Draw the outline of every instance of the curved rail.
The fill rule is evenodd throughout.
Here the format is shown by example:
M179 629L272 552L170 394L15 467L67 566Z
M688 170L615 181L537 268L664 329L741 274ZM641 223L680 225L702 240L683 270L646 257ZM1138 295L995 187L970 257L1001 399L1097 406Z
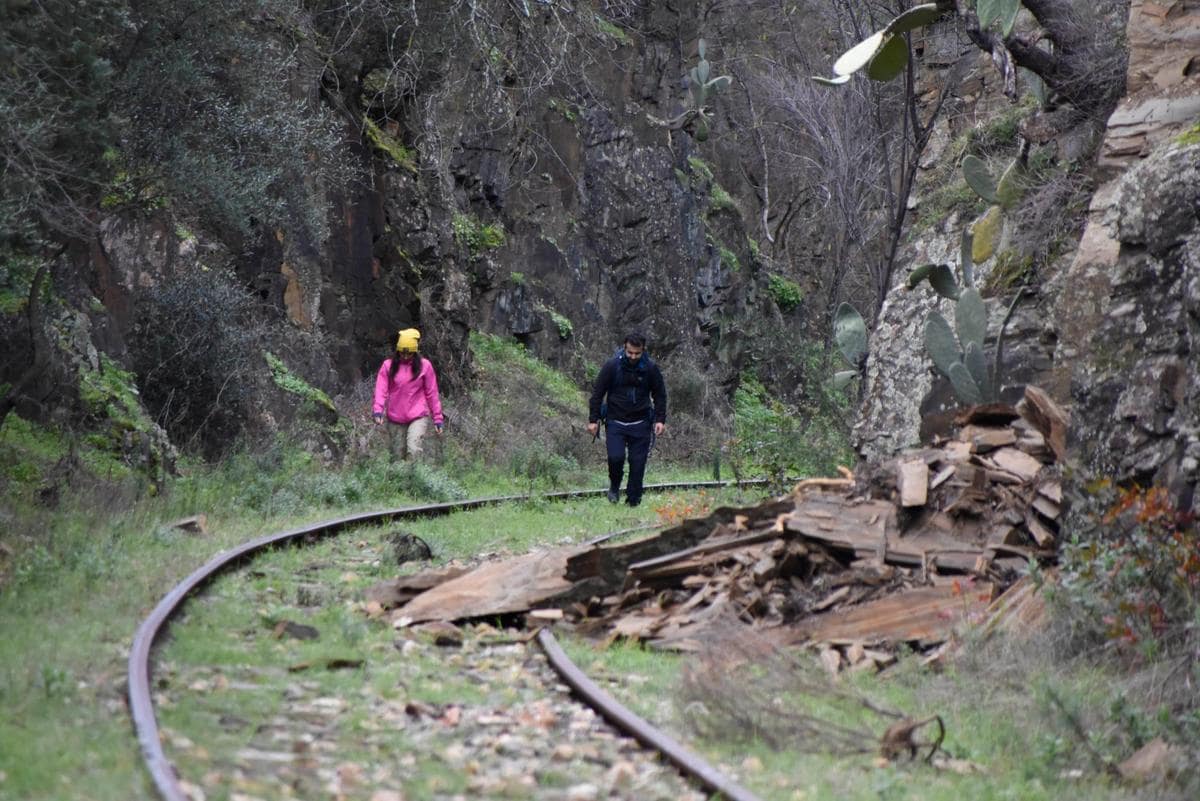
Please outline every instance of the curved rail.
M733 801L758 801L757 797L690 751L677 741L635 714L590 680L567 656L548 629L542 628L538 633L537 638L550 663L568 685L585 701L611 723L632 736L644 745L660 752L685 773L693 776L713 792Z
M352 515L258 538L218 554L188 576L165 595L138 627L132 643L128 664L128 690L130 714L146 765L160 795L166 801L189 801L163 748L150 690L150 657L152 648L183 601L222 572L249 555L274 545L290 543L305 537L325 537L350 526L424 515L440 515L508 502L528 500L530 495L510 495L391 509ZM763 485L766 480L681 482L647 485L644 490L653 491ZM568 499L602 495L606 490L574 490L548 493L539 496L548 499ZM645 741L634 729L624 729L630 734L675 761L674 757L654 743ZM677 766L701 780L705 785L717 789L687 765L676 762ZM609 720L624 730L623 717ZM628 716L649 728L648 724L624 710ZM753 799L751 795L727 796L731 798ZM713 768L704 765L711 774L721 776Z

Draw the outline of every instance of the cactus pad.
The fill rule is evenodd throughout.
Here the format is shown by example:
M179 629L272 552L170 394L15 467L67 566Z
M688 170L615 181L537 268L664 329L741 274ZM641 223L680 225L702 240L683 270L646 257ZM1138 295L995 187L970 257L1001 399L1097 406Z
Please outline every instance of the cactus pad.
M959 342L964 350L973 343L982 348L986 334L987 324L987 314L986 305L977 290L971 288L964 291L959 298L955 311L955 320Z
M955 341L954 334L949 324L941 314L935 311L930 314L926 322L925 331L925 340L926 348L937 369L948 376L951 365L959 361L960 352Z
M976 220L971 226L972 245L971 259L974 264L981 264L989 259L994 253L999 242L1003 219L1002 211L1000 205L993 205Z
M860 363L867 350L867 338L865 321L853 306L844 302L839 305L836 313L834 323L834 336L839 350L848 363L857 367Z

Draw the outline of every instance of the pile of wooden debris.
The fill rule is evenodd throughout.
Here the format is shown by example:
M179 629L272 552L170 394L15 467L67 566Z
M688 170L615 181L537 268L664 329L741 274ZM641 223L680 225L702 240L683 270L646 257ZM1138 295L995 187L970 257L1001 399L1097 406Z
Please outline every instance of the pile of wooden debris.
M1039 601L1028 577L1029 562L1054 563L1062 493L1057 464L1065 446L1066 416L1043 392L1031 386L1018 407L996 404L972 408L959 419L958 437L836 479L802 480L789 495L749 509L725 508L633 543L572 546L484 564L472 570L442 568L386 582L373 590L370 604L376 614L390 613L395 625L526 613L539 620L564 618L599 636L636 638L656 647L697 650L711 628L736 618L770 634L780 642L822 644L822 657L830 669L879 667L894 659L889 647L903 643L927 651L948 642L965 621L1000 627L1037 613Z

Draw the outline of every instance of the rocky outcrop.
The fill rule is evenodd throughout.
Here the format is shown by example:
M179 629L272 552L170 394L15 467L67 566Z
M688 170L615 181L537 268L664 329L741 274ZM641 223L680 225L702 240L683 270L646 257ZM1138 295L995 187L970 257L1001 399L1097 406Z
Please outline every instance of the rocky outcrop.
M1115 260L1108 275L1104 309L1088 342L1088 357L1072 375L1072 450L1084 469L1077 480L1099 477L1169 488L1178 508L1192 508L1200 466L1200 330L1200 143L1168 145L1158 149L1114 183L1113 202L1104 222L1116 246Z
M1065 274L1055 313L1059 335L1053 391L1072 406L1072 450L1083 469L1075 474L1080 483L1098 477L1171 487L1177 505L1188 509L1193 503L1197 472L1198 345L1197 285L1200 279L1197 237L1200 230L1200 147L1183 144L1200 136L1196 126L1200 116L1200 8L1179 1L1167 3L1132 2L1128 30L1130 53L1127 94L1110 118L1100 157L1102 179L1089 208L1089 221L1074 260Z

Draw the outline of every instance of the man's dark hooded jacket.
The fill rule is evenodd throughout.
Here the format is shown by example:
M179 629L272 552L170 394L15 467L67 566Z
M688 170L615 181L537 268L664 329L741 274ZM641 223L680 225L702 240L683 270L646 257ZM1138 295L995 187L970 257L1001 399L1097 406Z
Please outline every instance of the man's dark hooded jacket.
M635 422L648 419L653 400L654 422L666 423L666 391L665 382L658 366L644 352L636 364L630 364L622 352L607 361L599 371L589 403L589 424L600 421L601 405L607 393L607 419L625 422Z

